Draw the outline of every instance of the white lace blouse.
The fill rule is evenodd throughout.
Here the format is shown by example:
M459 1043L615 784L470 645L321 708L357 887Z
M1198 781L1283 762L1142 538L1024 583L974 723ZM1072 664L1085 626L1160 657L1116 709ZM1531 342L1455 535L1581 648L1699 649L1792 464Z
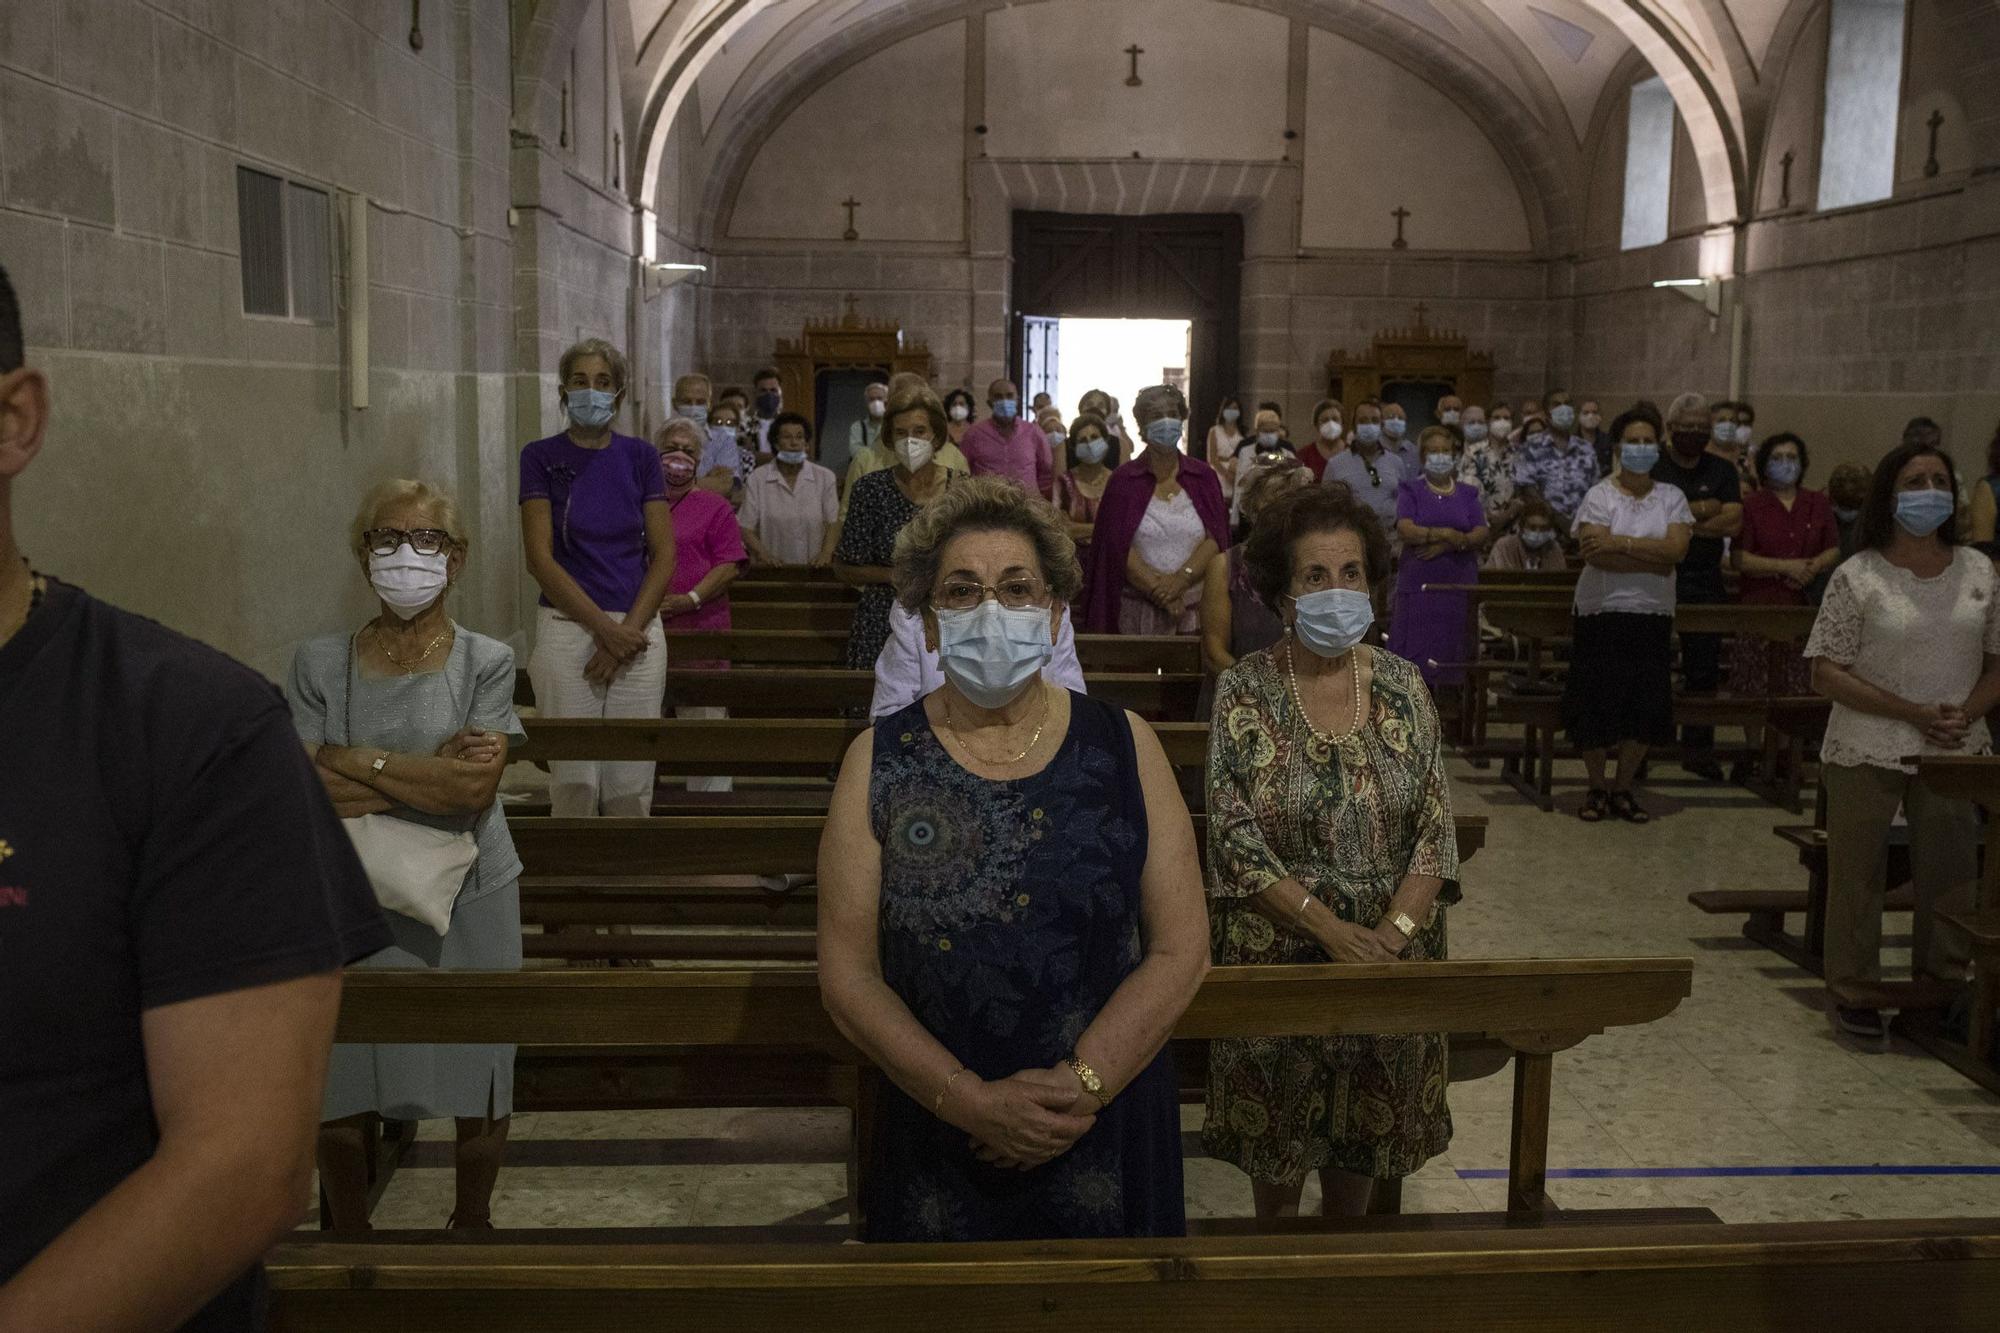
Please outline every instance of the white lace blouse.
M1827 658L1872 684L1904 698L1926 704L1963 703L1981 676L1986 655L2000 655L2000 606L1993 563L1968 547L1957 547L1951 565L1935 578L1920 578L1872 550L1859 552L1835 569L1805 650L1806 658ZM1939 751L1910 723L1855 710L1835 701L1822 748L1823 763L1874 766L1911 772L1904 757ZM1959 754L1985 754L1991 747L1985 720L1974 719Z

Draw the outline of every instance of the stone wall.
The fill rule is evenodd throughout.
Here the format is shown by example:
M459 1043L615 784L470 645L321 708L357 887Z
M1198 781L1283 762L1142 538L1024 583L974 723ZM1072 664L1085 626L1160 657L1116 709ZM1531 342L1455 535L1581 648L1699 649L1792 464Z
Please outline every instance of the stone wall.
M633 316L635 225L602 124L577 124L573 151L555 143L558 114L524 106L517 136L508 0L464 0L423 6L423 49L411 49L409 6L274 0L9 0L0 13L0 251L24 302L30 359L50 374L56 410L48 450L16 490L22 545L40 565L281 675L298 640L360 622L373 602L344 545L359 494L387 476L424 475L458 494L474 547L454 611L468 626L519 642L527 606L514 496L518 446L555 426L553 372L560 345L585 332L655 347L692 344L692 302L672 293ZM368 408L349 407L347 238L334 236L335 322L319 324L246 316L242 307L235 172L240 163L332 193L368 198ZM598 63L596 105L621 115L601 8L572 37L579 69Z

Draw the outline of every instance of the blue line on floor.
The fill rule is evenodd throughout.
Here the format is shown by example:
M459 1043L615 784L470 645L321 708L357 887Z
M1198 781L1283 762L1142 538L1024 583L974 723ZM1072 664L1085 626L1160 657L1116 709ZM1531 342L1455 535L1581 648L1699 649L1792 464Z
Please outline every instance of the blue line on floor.
M2000 1165L1849 1165L1751 1166L1622 1168L1557 1168L1546 1171L1547 1179L1641 1179L1664 1178L1900 1176L2000 1176ZM1455 1172L1461 1180L1507 1179L1509 1173L1505 1168L1460 1168Z

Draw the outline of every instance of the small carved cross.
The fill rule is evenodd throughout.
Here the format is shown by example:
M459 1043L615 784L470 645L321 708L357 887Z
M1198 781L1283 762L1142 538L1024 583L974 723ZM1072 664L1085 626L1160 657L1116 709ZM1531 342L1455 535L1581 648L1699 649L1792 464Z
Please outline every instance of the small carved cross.
M1938 132L1944 121L1942 110L1934 109L1926 123L1930 131L1928 156L1923 169L1925 177L1935 177L1939 172L1940 168L1937 156Z
M1779 208L1789 208L1791 201L1791 171L1795 161L1795 156L1789 146L1780 159L1781 171L1781 196L1778 204Z
M421 0L412 0L412 14L411 27L408 37L409 46L414 50L421 51L424 45L424 36L421 25Z
M1398 249L1407 248L1408 244L1404 235L1404 225L1411 213L1407 208L1400 205L1391 215L1396 219L1397 227L1397 233L1391 248Z
M842 238L847 241L853 241L858 239L858 232L855 226L855 210L860 206L860 202L851 196L840 205L847 210L847 224Z
M1126 48L1124 53L1130 57L1131 64L1129 76L1125 82L1126 86L1131 87L1141 86L1143 82L1138 72L1138 57L1144 53L1144 49L1136 44Z

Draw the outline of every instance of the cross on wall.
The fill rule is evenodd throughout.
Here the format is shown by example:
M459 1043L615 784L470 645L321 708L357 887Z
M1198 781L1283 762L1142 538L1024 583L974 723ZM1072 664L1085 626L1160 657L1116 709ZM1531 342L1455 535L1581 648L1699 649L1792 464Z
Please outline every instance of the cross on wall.
M1145 53L1145 49L1135 43L1127 48L1124 53L1130 57L1130 72L1128 77L1125 81L1126 86L1131 87L1141 86L1143 82L1138 71L1138 57Z

